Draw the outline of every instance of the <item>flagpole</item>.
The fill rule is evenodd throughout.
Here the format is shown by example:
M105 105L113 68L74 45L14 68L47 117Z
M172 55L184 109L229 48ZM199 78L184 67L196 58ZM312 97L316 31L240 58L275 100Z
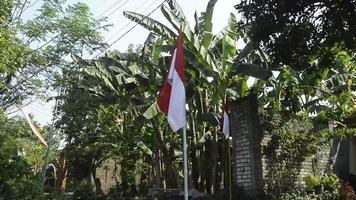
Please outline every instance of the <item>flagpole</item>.
M228 162L229 173L228 171L229 175L229 196L230 198L228 199L232 200L232 180L231 176L232 178L231 163L232 163L231 160L230 144L230 142L229 137L227 140L229 141L227 141L228 147L228 160L229 164Z
M188 173L187 156L187 147L186 130L186 126L184 126L183 131L183 157L184 173L184 199L187 200L188 200Z

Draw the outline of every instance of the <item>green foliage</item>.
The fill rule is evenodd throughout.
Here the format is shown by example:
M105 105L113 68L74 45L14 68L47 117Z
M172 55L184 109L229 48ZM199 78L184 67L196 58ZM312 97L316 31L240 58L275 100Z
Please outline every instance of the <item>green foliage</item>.
M263 150L268 165L267 172L266 191L273 199L298 197L293 193L297 188L297 177L302 163L307 157L317 153L334 133L319 130L326 119L343 119L352 113L354 104L353 84L355 77L355 54L345 50L341 44L335 44L323 50L309 54L307 58L297 54L289 55L295 58L308 59L307 67L300 70L299 60L274 63L276 58L271 57L273 64L269 63L269 58L264 54L265 46L261 49L258 41L250 40L239 32L236 17L231 13L227 26L218 34L213 35L211 20L216 0L209 1L207 9L201 17L195 14L196 23L192 29L178 4L173 0L162 6L161 11L174 29L172 29L147 16L129 11L124 12L125 16L152 31L142 48L135 51L131 48L126 53L110 52L95 60L84 60L74 47L70 53L75 53L76 68L69 67L63 70L63 75L59 81L63 93L58 97L59 107L57 126L65 134L72 155L71 164L79 169L86 167L76 179L90 179L94 174L94 170L107 158L114 159L120 170L122 181L117 183L116 195L125 197L136 192L134 188L136 177L144 177L140 184L150 184L161 188L163 182L169 187L175 188L182 173L180 165L181 146L180 135L171 132L163 114L159 114L155 100L161 84L166 75L167 53L171 54L179 25L183 22L185 56L187 101L189 108L187 123L192 169L192 181L195 188L212 194L223 178L217 176L224 173L212 173L222 168L226 160L219 152L221 136L217 132L218 117L222 100L226 94L233 99L245 96L249 91L246 80L251 76L258 78L255 85L261 107L261 117L266 121L264 130L269 139ZM73 38L82 37L82 30L77 33L72 19L64 19L66 23L73 24L67 28L73 31ZM237 49L236 42L241 38L246 40L247 45L241 50ZM276 76L271 78L272 68L281 72ZM86 9L79 4L79 13L86 14ZM314 118L310 113L316 113L317 126L312 125ZM325 193L325 199L332 198L333 192ZM81 21L80 17L73 17L74 21ZM285 52L300 51L291 48ZM345 129L344 135L353 130ZM300 193L301 198L310 194ZM86 29L86 23L79 29ZM309 63L314 69L308 69ZM332 182L332 178L324 181ZM50 10L46 13L56 13ZM326 57L330 62L325 62Z
M75 200L84 199L88 200L92 200L96 199L95 196L95 194L93 186L89 183L85 181L81 181L79 185L74 192L71 198L71 199Z
M312 175L309 175L304 178L306 186L309 188L313 188L313 187L318 185L320 184L320 180L316 177Z
M100 31L106 30L107 26L103 25L104 19L94 19L89 10L88 6L82 3L77 3L73 5L67 5L65 1L45 0L32 19L25 21L21 21L21 15L23 10L29 1L18 1L14 2L6 0L3 10L14 14L9 16L6 22L0 26L0 76L0 107L7 109L13 106L20 104L25 100L34 96L38 98L43 98L47 95L46 90L52 86L54 77L58 76L59 68L71 66L69 56L74 54L83 55L105 47Z
M338 177L334 174L325 174L319 178L312 176L307 176L306 178L307 190L288 193L284 194L280 199L287 200L291 199L310 200L326 199L327 200L339 200L351 198L352 200L352 193L350 189L345 183L339 181Z
M1 147L0 152L0 199L35 199L39 198L39 187L38 183L39 177L38 173L43 160L42 158L44 154L45 148L32 132L24 119L8 119L1 109L0 111L0 143Z
M356 31L347 27L354 25L353 18L349 14L356 6L355 2L337 2L321 1L316 3L309 1L292 2L288 1L248 1L244 0L238 3L235 7L243 16L240 27L250 40L245 49L262 49L265 54L261 54L262 57L267 57L269 70L273 70L280 73L266 82L260 81L261 95L260 102L264 107L260 111L273 113L278 112L289 122L298 113L316 114L318 119L328 120L332 119L341 122L354 112L355 86L356 61L355 56L355 49L352 45Z
M322 124L318 124L318 127L311 126L310 116L302 114L294 115L290 121L286 121L286 119L281 118L278 114L274 114L262 127L265 132L266 140L264 143L262 150L266 162L265 191L268 196L273 199L342 199L339 181L335 175L331 174L324 174L322 177L308 176L304 178L307 187L306 191L299 183L299 176L302 165L306 158L317 155L332 138L337 137L347 137L351 135L356 135L354 128L336 128L332 130L322 128ZM318 194L319 189L325 190L323 194ZM305 192L311 190L315 193L312 194ZM328 171L327 165L325 170Z
M309 68L313 70L321 68L316 67L312 61L316 57L320 58L320 67L330 67L334 64L329 55L333 54L332 47L336 44L342 45L342 50L355 52L355 29L350 27L355 27L355 18L353 14L356 7L355 1L333 1L323 0L318 2L305 0L300 1L276 0L265 0L259 1L255 0L251 1L243 0L234 7L243 15L242 23L245 32L257 43L261 41L274 66L287 65L297 70L303 70Z
M83 60L79 57L75 57L76 63L85 70L79 72L71 70L66 71L63 78L67 81L61 87L66 90L66 94L58 97L59 103L58 107L60 112L56 124L66 136L71 155L79 155L70 158L71 165L74 166L70 174L81 174L74 180L90 180L90 176L94 176L96 168L100 166L107 159L113 160L118 167L121 181L117 183L117 189L121 195L129 195L134 193L132 189L138 176L143 175L149 172L147 164L152 158L152 127L144 125L145 121L142 114L148 107L154 97L152 91L156 91L155 80L147 78L158 70L143 62L138 53L133 50L126 53L109 53L95 61L89 62ZM85 170L80 170L86 165L91 165ZM79 82L77 76L81 77Z
M319 137L322 135L313 134L312 127L308 122L296 119L286 122L277 116L275 116L270 123L272 127L264 126L264 131L265 129L268 142L264 145L262 151L266 161L266 182L265 186L266 194L273 199L278 199L285 193L291 192L297 189L299 180L298 176L302 167L302 164L305 159L319 152L328 141L329 137ZM315 180L311 180L312 183Z
M23 55L24 46L19 43L15 35L16 31L13 27L9 25L11 18L11 14L13 6L13 2L10 0L5 0L0 2L0 49L1 47L0 56L0 73L2 76L0 80L0 92L4 89L10 81L10 76L15 72L17 65L16 59L19 55Z
M312 175L309 175L304 178L307 189L313 189L317 187L321 187L326 190L339 190L339 181L338 177L334 174L329 174L327 173L320 177L319 178Z
M329 188L335 187L335 185L339 184L339 180L337 176L334 174L324 174L320 179L320 184L324 186L331 187Z
M336 191L328 191L321 194L315 194L297 193L289 193L285 194L280 198L278 199L283 200L322 200L343 200L344 198Z

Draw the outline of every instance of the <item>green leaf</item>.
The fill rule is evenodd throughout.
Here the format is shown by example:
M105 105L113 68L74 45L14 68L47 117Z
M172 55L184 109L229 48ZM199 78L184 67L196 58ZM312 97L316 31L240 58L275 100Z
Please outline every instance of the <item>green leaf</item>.
M240 64L234 63L232 67L233 67L233 71L232 74L243 74L257 78L264 80L267 80L272 74L273 73L266 69L265 69L258 65L251 63L242 63Z
M209 112L208 113L204 113L201 117L204 122L207 122L213 126L218 126L219 124L219 115L217 113Z
M234 62L242 62L240 61L244 58L254 50L256 49L257 45L254 41L250 41L243 49L234 60Z
M172 39L175 38L176 34L170 29L166 26L159 22L147 16L137 13L128 11L124 11L124 16L135 22L136 22L147 29L156 33L157 34L161 35L166 38L168 39Z
M194 43L196 40L195 41L195 36L191 30L191 29L188 23L185 19L185 17L178 16L170 9L166 6L162 5L161 10L163 14L166 18L176 30L180 30L179 29L182 24L183 28L182 32L183 32L185 37L190 43Z
M146 146L148 145L145 145L142 141L138 141L140 142L137 142L137 146L142 149L145 154L152 156L153 154L151 150Z
M101 79L107 87L108 87L112 90L116 92L116 90L111 81L112 81L112 78L110 74L105 70L103 66L100 65L96 67L88 67L84 69L85 72L90 75L95 76Z
M161 112L158 106L157 101L155 101L145 112L143 115L146 119L151 119L157 115L157 114Z
M203 46L207 49L209 46L212 39L212 29L213 25L212 22L212 18L214 10L214 7L217 1L218 0L210 0L207 6L206 11L202 13L203 22L204 24L203 41Z
M187 48L194 56L198 61L200 64L201 68L203 67L216 72L218 71L216 67L216 65L214 61L208 53L207 49L205 48L199 40L199 37L193 34L185 18L175 15L175 13L166 6L162 6L161 8L162 12L169 22L177 29L179 29L180 24L184 22L184 26L182 32L184 33L184 37L185 39L184 43L187 47Z
M213 34L210 32L204 32L203 35L203 39L202 43L204 47L204 48L208 48L211 43L212 37L213 39Z
M216 57L220 57L223 56L224 47L223 40L227 40L225 39L228 38L229 44L234 47L234 51L236 51L236 42L238 38L237 34L238 28L238 26L235 15L231 12L229 19L228 25L216 35L213 36L212 40L209 45L208 50L213 53ZM236 52L235 52L230 55L236 56Z
M248 89L247 80L248 77L243 77L245 78L240 78L238 81L238 85L237 92L240 98L241 97L242 97L246 95Z
M210 0L207 5L206 11L205 11L203 15L204 15L204 31L208 32L212 32L212 18L214 10L215 5L217 1L218 0Z

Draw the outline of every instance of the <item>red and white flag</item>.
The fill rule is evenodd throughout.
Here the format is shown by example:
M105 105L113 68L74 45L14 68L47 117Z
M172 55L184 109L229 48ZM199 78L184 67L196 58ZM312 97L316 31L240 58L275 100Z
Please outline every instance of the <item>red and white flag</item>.
M229 122L229 114L228 116L229 109L229 103L227 100L224 102L223 109L223 114L221 122L221 130L224 134L226 139L228 139L230 135Z
M184 84L185 78L184 64L183 43L183 37L180 29L175 51L174 52L168 72L168 75L164 82L159 94L157 101L159 107L161 111L167 113L168 121L171 127L174 132L185 126L186 122L186 111L185 107L186 101L185 88Z

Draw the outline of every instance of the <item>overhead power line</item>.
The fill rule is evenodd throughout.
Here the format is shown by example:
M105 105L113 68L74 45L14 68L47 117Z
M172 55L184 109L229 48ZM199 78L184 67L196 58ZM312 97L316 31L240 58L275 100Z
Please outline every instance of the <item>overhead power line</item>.
M116 7L122 0L119 0L117 1L112 4L106 9L98 15L99 17L104 15L104 14L108 12L112 9Z
M8 88L8 90L12 90L25 83L26 83L34 77L41 73L43 71L47 68L47 66L38 70L34 73L25 79L19 80L15 85ZM124 33L113 42L107 47L99 52L96 56L93 57L94 59L98 57L100 55L105 52L116 43L119 41L136 27L137 27L138 24L136 22L136 24ZM51 40L40 47L34 50L35 51L37 51L41 49L47 45L49 43L55 39L60 35L60 33L55 36ZM165 0L156 7L149 13L146 15L149 16L154 12L162 5L168 0ZM34 4L38 2L40 0L37 0L37 1L32 4ZM118 0L121 1L123 0ZM48 64L49 65L52 63ZM124 28L126 28L125 26Z
M52 111L51 113L47 113L41 109L33 106L33 104L29 104L31 105L28 105L29 109L36 113L37 114L47 117L52 118L50 117L54 117L51 115Z
M131 31L140 24L137 23L136 24L120 36L106 48L100 52L95 56L94 55L94 59L101 55L101 54L105 52L116 43L119 41ZM168 0L164 0L164 1L151 11L147 16L147 17L149 16L165 3Z
M41 0L37 0L31 4L24 9L23 12L29 8L33 6L39 2Z
M20 80L14 85L8 88L8 90L12 90L17 88L19 86L26 83L34 77L41 73L43 71L47 69L47 66L38 70L29 77L26 78L22 80ZM49 44L61 35L61 33L58 33L52 38L48 41L43 44L39 47L33 50L32 50L31 54L32 53L36 52L40 50ZM30 7L34 5L40 1L41 0L37 0L28 7ZM116 10L120 8L128 2L130 0L127 0L127 1L116 9ZM120 0L115 3L118 4L123 0ZM108 16L111 15L110 13Z
M126 24L120 29L115 33L108 39L107 38L107 42L108 44L110 40L114 38L115 38L115 36L122 32L122 31L132 23L134 22L131 20L126 19L129 21L127 24ZM144 3L134 9L134 12L136 12L148 2L150 1L145 1ZM155 4L155 2L152 3L148 6L143 9L144 10L140 12L145 13L151 6Z
M106 17L108 17L115 13L115 12L121 8L129 2L129 0L127 0L117 8L108 14Z

